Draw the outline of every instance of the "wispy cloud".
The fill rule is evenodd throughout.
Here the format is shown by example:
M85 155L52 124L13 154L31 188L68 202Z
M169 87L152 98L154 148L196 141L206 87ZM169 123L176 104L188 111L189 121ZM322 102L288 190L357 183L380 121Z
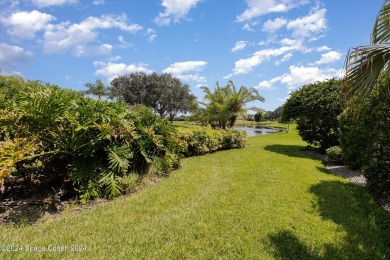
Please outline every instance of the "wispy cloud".
M244 22L264 15L270 13L283 13L301 5L307 4L310 1L306 0L246 0L247 5L247 9L241 14L237 16L237 21Z
M54 6L59 6L69 4L73 4L78 2L78 0L32 0L33 4L40 8Z
M261 81L256 88L273 88L275 83L279 82L281 84L287 86L288 90L291 91L297 88L309 83L313 83L317 81L321 81L335 77L338 78L342 76L342 70L338 69L330 68L322 69L316 66L299 66L293 65L289 67L289 72L277 77L273 78L270 80Z
M232 53L240 51L246 48L247 47L249 42L245 41L238 41L232 49L231 52L234 52Z
M94 61L94 66L98 68L95 73L96 75L100 75L106 77L108 81L112 81L116 77L137 72L141 72L152 73L152 70L147 69L147 64L133 64L117 63L107 62L109 63L104 62Z
M173 22L178 22L185 18L188 14L190 10L196 6L200 1L201 0L162 0L162 5L165 9L164 13L159 13L159 14L154 20L155 23L160 26L167 26L171 24Z
M12 73L21 74L19 73L14 71L15 69L15 65L17 64L24 63L28 63L31 59L33 57L33 53L31 51L27 51L19 46L11 45L4 43L0 43L0 68L2 69L2 73L8 74L12 72Z
M178 62L174 63L167 68L163 70L163 73L170 73L176 77L180 79L185 81L204 82L207 80L204 76L201 76L197 73L200 72L207 66L207 62L203 61L186 61L184 62Z
M342 55L340 52L336 51L330 51L321 55L321 59L315 62L315 64L326 64L335 62L341 59Z
M325 17L327 9L313 9L309 15L290 21L287 25L287 29L292 30L292 35L295 37L311 37L316 34L325 32L327 29L327 22Z
M274 33L285 25L287 24L287 20L282 18L277 18L274 20L267 20L263 25L263 26L262 30L267 32L270 33Z

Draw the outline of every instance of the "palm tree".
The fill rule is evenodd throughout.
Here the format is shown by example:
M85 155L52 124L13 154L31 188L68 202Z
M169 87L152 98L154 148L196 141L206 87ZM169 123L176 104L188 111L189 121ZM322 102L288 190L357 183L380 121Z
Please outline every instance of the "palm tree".
M344 88L348 98L356 97L355 101L361 101L369 96L374 89L378 80L381 76L390 72L390 0L385 0L377 16L371 36L371 45L355 47L350 50L347 55L345 65L346 74L344 80ZM390 97L390 85L386 85L384 90Z
M217 81L216 87L213 92L207 87L202 87L205 94L205 99L208 100L208 103L199 102L206 107L203 111L203 117L206 118L209 123L218 122L219 127L222 129L226 129L226 127L233 127L236 121L238 116L246 111L245 105L250 102L258 100L259 101L264 102L264 98L260 95L257 89L249 89L242 85L237 91L237 89L231 79L225 87L221 87Z

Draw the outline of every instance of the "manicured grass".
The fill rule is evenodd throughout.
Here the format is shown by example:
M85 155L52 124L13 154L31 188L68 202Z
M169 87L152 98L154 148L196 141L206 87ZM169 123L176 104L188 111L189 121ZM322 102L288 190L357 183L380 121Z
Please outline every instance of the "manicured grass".
M326 171L320 161L299 151L307 145L299 139L295 131L289 133L280 133L249 138L248 147L238 150L230 150L203 156L188 158L182 161L183 167L159 183L130 196L116 199L109 203L84 211L66 211L35 226L15 227L6 226L0 227L0 238L3 245L31 245L35 246L68 245L67 252L0 252L0 259L59 259L63 258L108 259L299 259L390 259L390 217L382 212L363 188L354 185ZM86 245L86 252L70 252L70 245Z

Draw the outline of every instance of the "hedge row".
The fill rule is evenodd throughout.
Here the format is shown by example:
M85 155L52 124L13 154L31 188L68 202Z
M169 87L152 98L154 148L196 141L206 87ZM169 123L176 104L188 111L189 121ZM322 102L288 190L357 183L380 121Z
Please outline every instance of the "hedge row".
M179 159L184 156L198 155L224 149L237 148L245 146L245 133L233 130L221 131L199 128L191 130L176 130L170 122L154 114L149 108L141 106L131 107L120 101L112 102L87 98L80 93L37 81L25 81L21 78L0 76L0 190L7 192L14 188L10 175L20 177L25 184L25 189L31 194L42 193L51 189L64 191L66 197L76 196L85 202L98 197L110 198L126 192L126 179L131 175L143 176L152 170L167 174L180 165Z
M244 131L228 129L230 130L216 130L209 128L195 127L193 128L179 128L177 133L179 141L179 149L180 153L186 157L200 155L217 151L235 148L241 148L245 146L246 142L246 132Z

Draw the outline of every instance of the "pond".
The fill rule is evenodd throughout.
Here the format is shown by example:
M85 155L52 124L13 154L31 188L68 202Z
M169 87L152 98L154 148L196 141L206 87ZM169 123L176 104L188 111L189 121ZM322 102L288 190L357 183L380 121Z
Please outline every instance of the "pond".
M283 131L282 129L265 128L265 127L260 128L250 127L234 127L234 129L239 130L246 130L247 134L248 137L260 135L266 134L275 133Z

